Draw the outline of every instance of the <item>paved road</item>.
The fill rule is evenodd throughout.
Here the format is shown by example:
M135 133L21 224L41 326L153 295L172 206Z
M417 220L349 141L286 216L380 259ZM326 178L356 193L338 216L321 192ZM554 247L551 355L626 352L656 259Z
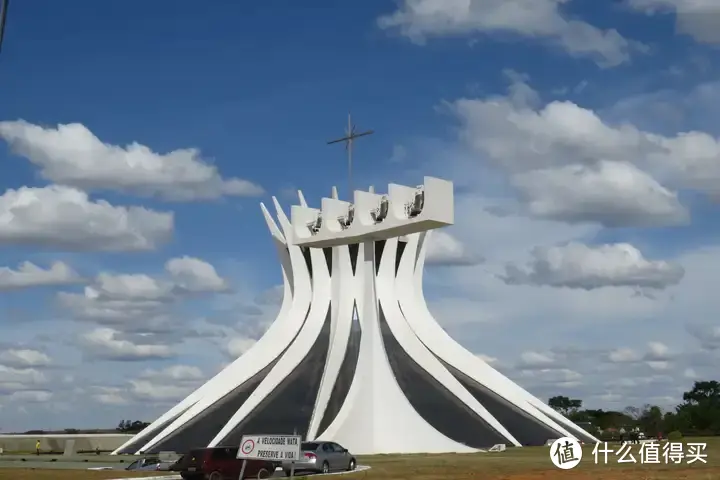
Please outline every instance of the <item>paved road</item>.
M11 461L25 459L28 461L50 462L52 460L59 461L71 461L97 463L120 463L124 462L128 463L136 459L131 456L116 456L106 455L84 454L78 454L71 456L66 456L62 454L41 454L39 457L31 453L21 454L6 454L0 455L0 463L7 461Z
M117 465L90 463L83 462L63 461L52 462L46 461L29 461L0 461L0 468L23 468L46 469L77 469L84 470L91 467L108 466L113 466L113 469L122 470L125 468L126 464L115 464Z

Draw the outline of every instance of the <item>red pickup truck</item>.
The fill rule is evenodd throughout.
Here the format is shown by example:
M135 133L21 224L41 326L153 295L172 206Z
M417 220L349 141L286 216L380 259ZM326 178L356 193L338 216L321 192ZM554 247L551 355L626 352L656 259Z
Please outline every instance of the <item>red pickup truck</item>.
M172 466L170 470L179 472L183 480L238 480L243 461L236 458L238 447L216 447L191 450ZM243 475L243 479L265 479L271 476L276 468L276 463L262 460L248 460Z

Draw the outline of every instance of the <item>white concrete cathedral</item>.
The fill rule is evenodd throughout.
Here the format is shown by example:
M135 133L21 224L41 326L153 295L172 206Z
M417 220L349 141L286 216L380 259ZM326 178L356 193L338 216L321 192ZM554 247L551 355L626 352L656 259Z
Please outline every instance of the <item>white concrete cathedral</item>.
M274 197L279 227L263 204L260 204L281 260L285 294L278 317L263 336L249 351L113 453L176 451L208 446L238 445L242 434L301 434L304 438L336 441L356 454L476 451L500 443L515 446L544 444L548 439L570 436L593 443L596 439L455 342L433 318L426 305L422 287L423 270L430 229L454 224L453 183L427 176L417 189L390 183L387 196L368 191L355 191L353 204L338 199L336 188L331 198L322 198L321 209L310 208L299 191L299 206L293 206L290 221Z

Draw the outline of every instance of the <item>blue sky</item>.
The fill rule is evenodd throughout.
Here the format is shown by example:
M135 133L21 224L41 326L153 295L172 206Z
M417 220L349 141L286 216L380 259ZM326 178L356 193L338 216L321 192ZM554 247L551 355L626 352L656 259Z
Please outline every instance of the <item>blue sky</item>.
M359 128L377 131L357 144L355 184L382 187L391 182L418 184L427 173L456 181L457 224L437 238L426 286L437 320L469 348L542 397L557 393L582 396L590 405L617 408L648 401L671 406L693 379L711 374L720 340L716 300L704 291L720 270L715 179L720 181L718 40L702 19L718 13L677 0L558 1L327 1L311 7L288 1L196 3L191 1L102 3L78 0L59 3L33 0L11 4L0 69L0 267L0 315L0 430L114 425L122 418L152 419L250 345L276 313L280 271L258 204L275 194L288 209L299 187L315 205L336 184L345 197L347 172L343 148L324 143L342 134L350 110ZM577 351L593 352L581 366L573 357ZM507 333L522 324L528 339ZM44 270L21 270L26 261Z

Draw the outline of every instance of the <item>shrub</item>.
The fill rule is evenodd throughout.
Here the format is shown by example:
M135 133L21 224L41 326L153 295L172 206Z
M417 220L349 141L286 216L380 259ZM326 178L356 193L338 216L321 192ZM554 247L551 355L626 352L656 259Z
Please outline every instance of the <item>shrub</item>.
M683 437L682 433L679 431L675 430L675 431L670 432L666 438L670 441L678 441L682 439Z

